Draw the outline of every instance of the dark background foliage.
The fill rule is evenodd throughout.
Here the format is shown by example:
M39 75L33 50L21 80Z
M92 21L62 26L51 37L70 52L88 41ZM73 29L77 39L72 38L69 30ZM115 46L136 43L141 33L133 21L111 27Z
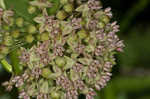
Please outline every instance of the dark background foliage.
M109 6L112 8L112 11L114 15L114 19L112 20L117 20L120 25L120 32L117 34L119 35L121 39L123 39L126 46L123 53L116 55L117 60L117 64L113 69L113 75L112 79L105 88L100 91L98 91L98 95L94 98L97 99L150 99L150 66L150 18L150 13L149 15L150 7L150 0L102 0L104 7L105 8ZM3 87L0 86L0 99L17 99L17 96L16 89L9 93L5 92ZM0 84L5 81L9 79L10 75L0 66Z

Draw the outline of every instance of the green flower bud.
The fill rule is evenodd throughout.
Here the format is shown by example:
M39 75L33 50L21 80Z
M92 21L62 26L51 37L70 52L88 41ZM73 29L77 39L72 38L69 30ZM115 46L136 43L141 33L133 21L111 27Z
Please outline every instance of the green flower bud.
M100 20L106 24L109 23L110 19L107 15L102 15L100 18Z
M16 19L16 25L19 27L23 27L24 19L20 17Z
M60 3L64 5L64 4L68 3L68 0L60 0Z
M43 77L48 79L49 78L49 74L50 76L52 72L51 71L49 68L43 68L42 71L42 75Z
M55 60L56 65L58 65L58 67L64 67L65 63L66 63L64 57L57 57Z
M61 10L60 12L59 10L56 16L59 20L63 20L67 17L67 13L66 15L65 11Z
M99 28L104 28L105 27L105 23L103 22L99 22L98 25Z
M59 99L60 95L58 92L54 91L52 91L50 95L52 99Z
M63 8L67 13L71 13L72 12L74 8L72 4L66 4Z
M87 37L87 34L85 30L83 29L81 30L77 33L80 39L83 39Z
M7 46L11 46L13 44L13 40L11 36L7 35L9 36L5 36L4 39L4 40L3 44Z
M32 43L34 39L35 38L31 35L27 35L25 39L27 43Z
M36 33L37 30L35 26L33 25L29 25L27 30L29 31L27 32L33 34Z
M20 34L19 30L14 30L14 32L13 30L11 34L13 38L18 38Z
M40 40L43 41L49 40L49 33L47 32L43 33L42 33L40 37Z
M32 6L29 6L28 9L28 13L31 14L35 13L36 11L36 7Z

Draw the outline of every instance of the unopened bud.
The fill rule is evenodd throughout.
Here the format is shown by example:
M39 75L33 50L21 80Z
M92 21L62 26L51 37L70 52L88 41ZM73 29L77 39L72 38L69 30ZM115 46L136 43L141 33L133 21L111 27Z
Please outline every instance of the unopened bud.
M103 22L99 22L98 25L99 28L104 28L105 27L105 23Z
M16 19L16 25L19 27L23 27L24 19L20 17Z
M33 25L29 25L28 28L28 33L34 34L34 32L35 34L37 30L35 26Z
M50 94L52 99L59 99L60 95L58 92L52 91L51 94Z
M83 39L87 37L87 34L85 30L83 29L81 30L77 33L80 39Z
M31 14L35 13L36 11L36 7L32 6L29 6L28 9L28 13Z
M61 10L60 12L59 10L56 16L59 20L63 20L67 17L67 13L66 15L65 11Z
M40 35L40 40L43 41L49 40L49 33L47 32L45 32Z
M26 38L26 42L28 43L32 43L34 39L35 38L31 35L27 35Z
M65 64L65 59L62 57L57 57L55 61L58 66L59 67L63 67Z
M13 38L18 38L20 34L19 30L14 30L14 32L13 30L11 34Z
M49 68L43 68L42 71L42 76L45 78L49 78L49 74L50 76L52 72L51 72Z
M71 13L72 12L74 8L72 4L66 4L63 9L68 13Z
M106 24L109 23L110 19L107 15L102 15L100 18L100 20Z
M11 46L13 44L13 40L11 36L5 36L4 39L4 43L3 41L4 45L9 46Z

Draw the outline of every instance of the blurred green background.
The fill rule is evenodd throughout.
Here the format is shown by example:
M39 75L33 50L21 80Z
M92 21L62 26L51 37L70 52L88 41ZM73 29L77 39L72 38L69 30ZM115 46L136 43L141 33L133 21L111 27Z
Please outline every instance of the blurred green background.
M100 91L96 92L99 94L94 98L97 99L150 99L150 11L150 0L102 0L104 7L105 8L110 6L114 15L114 19L112 20L117 20L120 25L120 32L117 34L119 35L121 39L123 39L126 46L123 53L116 55L117 60L117 64L113 69L113 75L111 80L105 88ZM17 96L16 89L9 93L5 92L4 88L0 85L0 99L17 99ZM9 74L0 66L0 84L5 81L9 79L11 75Z

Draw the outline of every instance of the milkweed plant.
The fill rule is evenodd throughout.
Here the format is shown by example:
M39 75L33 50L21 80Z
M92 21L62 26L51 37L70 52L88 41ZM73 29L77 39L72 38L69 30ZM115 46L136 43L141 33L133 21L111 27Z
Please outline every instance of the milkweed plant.
M1 4L0 13L0 57L2 66L9 72L12 74L10 80L3 83L2 85L5 86L7 91L11 91L15 86L18 90L19 94L18 98L23 99L78 99L79 95L83 94L88 99L93 99L96 94L96 90L100 90L105 87L111 76L112 67L116 64L114 55L118 52L122 52L124 45L122 40L120 40L116 34L119 30L119 26L116 21L112 22L112 13L110 7L104 9L101 2L98 0L0 0L0 6ZM18 6L16 2L23 2L21 6ZM12 62L8 62L7 58L8 59ZM24 5L26 5L25 7L21 7Z

